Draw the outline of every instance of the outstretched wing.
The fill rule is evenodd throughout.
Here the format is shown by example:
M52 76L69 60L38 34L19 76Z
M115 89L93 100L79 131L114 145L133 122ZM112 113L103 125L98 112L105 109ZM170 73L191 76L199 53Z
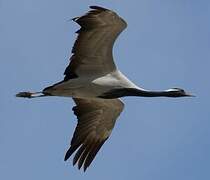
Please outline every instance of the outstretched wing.
M71 79L82 75L86 76L90 75L105 74L110 72L116 69L113 59L112 54L112 50L114 42L119 34L127 27L126 22L121 18L114 12L110 10L101 7L95 6L90 6L91 10L86 14L80 17L73 18L73 20L78 23L81 27L76 33L78 33L78 36L74 44L72 51L73 54L70 59L70 63L66 69L64 73L65 77L64 80Z
M70 147L67 152L65 156L65 161L76 151L73 161L73 165L78 164L79 170L83 166L85 171L89 166L95 157L97 153L101 147L108 138L109 137L114 126L117 118L122 111L124 106L123 102L119 99L108 99L110 100L102 99L83 99L73 98L76 104L73 108L74 113L78 119L78 123L72 139Z

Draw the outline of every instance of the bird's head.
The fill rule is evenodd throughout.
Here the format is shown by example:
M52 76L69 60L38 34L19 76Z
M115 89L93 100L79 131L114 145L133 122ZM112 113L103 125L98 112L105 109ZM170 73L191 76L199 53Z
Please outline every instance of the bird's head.
M186 96L190 97L194 97L196 96L189 93L186 93L183 89L179 88L172 88L167 90L166 90L168 98L169 97L185 97Z

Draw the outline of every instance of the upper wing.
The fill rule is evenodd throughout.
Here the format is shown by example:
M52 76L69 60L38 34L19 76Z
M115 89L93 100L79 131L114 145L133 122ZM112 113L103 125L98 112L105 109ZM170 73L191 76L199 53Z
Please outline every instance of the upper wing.
M90 74L105 74L110 72L116 69L115 65L113 61L112 52L113 45L115 40L120 33L127 27L126 22L121 18L114 12L110 10L100 7L94 6L90 6L91 10L86 14L80 17L73 18L73 20L78 23L81 27L76 33L78 33L78 36L74 44L72 51L73 54L70 59L70 63L66 69L64 73L65 77L64 80L66 80L82 75L86 76Z
M73 165L78 164L79 170L83 164L84 172L91 163L95 157L97 153L101 147L108 138L109 137L114 126L117 118L120 114L124 106L123 102L119 99L112 99L108 100L104 99L82 99L74 98L76 105L73 109L74 113L78 119L78 123L72 139L71 141L71 145L65 156L65 161L77 150L73 160Z

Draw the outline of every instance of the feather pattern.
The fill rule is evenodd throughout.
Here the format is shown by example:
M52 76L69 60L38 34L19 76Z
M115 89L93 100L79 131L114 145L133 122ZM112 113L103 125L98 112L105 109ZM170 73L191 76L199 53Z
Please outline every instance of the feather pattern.
M72 19L82 27L75 33L78 33L78 36L76 40L72 49L72 54L69 65L66 69L64 73L65 76L64 81L80 76L94 75L92 74L98 75L98 74L102 75L113 71L117 68L114 63L112 55L112 51L113 45L118 35L125 29L127 25L125 21L114 12L110 10L101 7L95 6L90 6L91 10L83 16L74 18Z
M73 108L74 114L77 116L78 122L77 126L72 139L70 147L65 156L65 161L76 151L73 161L73 165L78 164L79 170L83 166L85 171L91 163L100 149L101 147L108 138L109 137L114 126L117 118L120 114L123 109L124 105L120 99L112 99L108 100L102 99L83 99L73 98L76 104Z

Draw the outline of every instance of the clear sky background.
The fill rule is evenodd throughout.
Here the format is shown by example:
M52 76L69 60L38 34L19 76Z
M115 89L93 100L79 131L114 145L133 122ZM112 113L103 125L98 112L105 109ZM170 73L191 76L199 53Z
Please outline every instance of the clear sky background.
M130 1L98 0L62 0L58 1L46 0L0 0L0 127L0 179L9 180L15 179L30 180L44 179L57 180L83 179L90 180L96 179L105 180L109 179L176 180L205 180L210 179L210 80L210 0L134 0ZM124 111L121 115L111 136L100 151L92 165L85 173L72 166L72 159L67 162L62 161L68 148L76 123L76 119L71 110L73 103L70 98L60 98L54 97L35 99L19 99L14 96L17 92L24 90L39 90L63 79L63 72L69 61L70 51L76 36L75 31L80 27L68 19L84 14L88 9L88 5L100 5L114 10L127 21L128 27L121 35L114 46L114 56L119 69L138 85L148 89L160 90L172 87L181 87L195 94L197 98L181 98L177 99L163 98L141 98L133 97L123 98L126 106Z

